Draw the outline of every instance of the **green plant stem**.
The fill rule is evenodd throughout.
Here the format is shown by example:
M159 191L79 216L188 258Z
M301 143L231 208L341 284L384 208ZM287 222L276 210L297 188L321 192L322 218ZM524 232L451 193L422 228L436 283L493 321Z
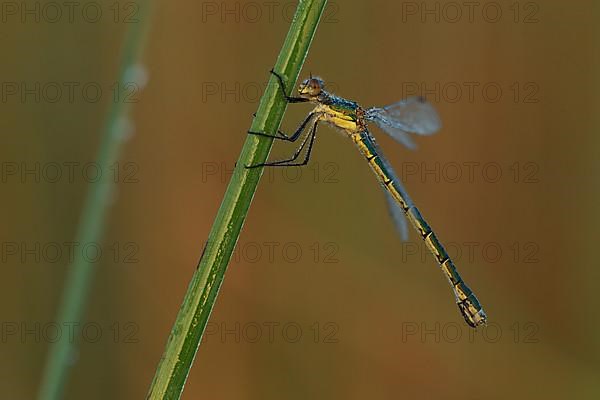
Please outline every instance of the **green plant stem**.
M243 166L266 162L272 145L272 139L249 135L246 140L212 228L201 259L191 281L167 343L165 351L160 361L148 394L148 399L179 399L200 343L205 328L214 305L229 262L262 172L262 168L247 169ZM274 68L286 80L288 89L294 87L327 0L301 0L299 4ZM269 83L261 99L258 110L251 127L252 131L276 132L281 122L287 104L282 95L275 77L271 76Z
M102 238L114 188L112 178L108 172L119 159L122 148L127 136L128 112L131 104L120 98L119 101L113 100L103 128L102 139L96 163L103 176L97 182L91 183L83 207L76 235L76 243L82 245L90 243L98 243ZM75 252L72 261L67 270L65 284L55 323L63 329L69 325L77 329L86 305L95 268L88 258L84 257L83 252ZM62 398L69 372L74 359L74 345L69 334L64 334L50 347L49 354L43 372L42 379L37 398L41 400L53 400ZM152 5L150 1L143 1L140 5L137 22L131 23L126 34L118 75L120 84L135 83L135 68L145 44Z

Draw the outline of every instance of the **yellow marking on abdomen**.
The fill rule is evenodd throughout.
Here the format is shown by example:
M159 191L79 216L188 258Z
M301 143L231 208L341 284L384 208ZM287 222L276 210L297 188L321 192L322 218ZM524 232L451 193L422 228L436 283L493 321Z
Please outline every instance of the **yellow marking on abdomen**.
M403 193L395 186L391 176L384 170L385 166L382 159L377 163L380 154L375 154L364 140L360 132L349 132L350 137L366 159L379 180L398 203L403 210L407 218L419 233L427 247L434 256L448 280L455 295L460 312L469 326L474 327L485 323L487 318L483 309L474 294L459 275L448 254L416 207L412 203L408 196L404 197Z

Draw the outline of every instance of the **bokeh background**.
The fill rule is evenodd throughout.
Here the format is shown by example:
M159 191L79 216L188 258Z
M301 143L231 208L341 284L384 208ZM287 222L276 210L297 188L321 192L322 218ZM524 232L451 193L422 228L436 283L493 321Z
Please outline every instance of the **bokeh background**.
M407 397L421 399L597 399L600 350L597 295L598 149L599 106L597 1L478 2L472 9L460 2L394 2L382 1L330 1L301 74L319 74L329 82L331 89L366 106L389 104L409 94L424 94L438 107L444 126L436 136L417 138L418 150L412 152L372 129L423 214L455 257L463 277L475 291L489 314L490 326L473 333L463 322L444 277L415 235L402 244L388 219L383 195L367 165L346 138L326 126L321 128L309 167L264 173L182 398L187 399L347 399ZM135 132L125 146L118 169L117 186L83 323L94 331L74 335L79 346L65 399L133 399L145 396L187 286L193 273L260 97L287 31L295 2L156 2L143 61L149 78L146 88L132 92ZM33 399L39 384L68 263L66 242L73 242L88 182L81 166L95 160L105 119L114 97L122 44L141 3L96 2L103 12L98 22L89 23L77 11L70 22L66 11L57 23L43 13L45 2L5 3L0 25L2 96L0 124L2 172L2 334L0 346L0 398ZM73 102L65 94L53 103L42 92L51 83L91 84L103 90L96 103L75 88ZM291 132L310 106L289 106L282 127ZM21 175L22 170L48 167L61 164L64 177L53 183L43 172ZM294 147L276 142L271 158L288 155ZM56 260L43 250L56 243L65 252ZM38 6L40 20L22 10ZM65 163L78 163L70 180ZM26 91L38 83L40 99Z

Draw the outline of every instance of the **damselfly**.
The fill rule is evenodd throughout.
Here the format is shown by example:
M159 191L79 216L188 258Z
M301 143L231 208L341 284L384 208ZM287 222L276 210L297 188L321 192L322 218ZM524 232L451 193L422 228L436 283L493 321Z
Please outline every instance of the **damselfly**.
M316 105L292 135L287 135L279 130L276 134L249 131L248 133L293 142L297 141L308 127L309 131L292 157L288 159L248 166L245 168L296 166L306 165L309 161L319 122L325 122L344 132L356 145L374 172L385 191L391 213L404 239L407 237L405 217L408 218L437 261L452 287L459 309L468 325L474 327L485 324L487 317L475 295L462 279L448 254L408 195L401 182L386 159L367 128L367 122L373 122L394 139L410 148L415 147L408 133L428 135L437 131L441 126L438 115L432 105L421 97L411 97L386 107L364 109L354 102L326 92L324 82L320 78L311 76L300 84L297 97L289 96L282 76L272 71L276 77L284 97L290 103L310 102ZM303 161L296 162L299 156L308 144Z

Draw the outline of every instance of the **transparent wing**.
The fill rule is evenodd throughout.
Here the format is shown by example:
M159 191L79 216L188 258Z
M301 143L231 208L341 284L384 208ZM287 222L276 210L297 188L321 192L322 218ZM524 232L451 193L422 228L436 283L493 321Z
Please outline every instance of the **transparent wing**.
M395 227L399 234L402 241L408 241L408 222L404 213L404 212L398 203L393 197L388 190L388 188L381 184L383 190L385 194L389 214L393 222ZM375 150L375 151L384 167L387 176L395 182L395 187L399 190L407 205L412 207L413 203L390 163L385 158L380 148L371 134L367 130L367 134L366 138Z
M389 213L395 227L399 234L402 241L408 241L408 230L407 221L403 211L398 204L394 199L390 193L384 188Z
M428 135L434 133L440 129L441 123L438 115L434 107L424 97L410 97L382 108L371 108L366 111L365 118L374 122L390 136L412 150L416 147L408 134L413 133L421 135Z

